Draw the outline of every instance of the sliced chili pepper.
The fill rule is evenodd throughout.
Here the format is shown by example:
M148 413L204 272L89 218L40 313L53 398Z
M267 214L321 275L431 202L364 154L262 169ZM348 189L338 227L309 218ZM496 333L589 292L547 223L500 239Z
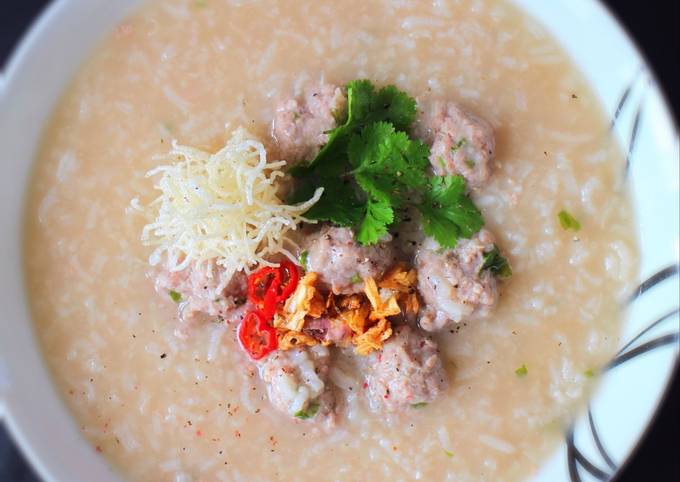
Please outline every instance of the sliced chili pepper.
M271 319L276 311L277 295L279 288L281 276L279 269L272 267L265 267L253 273L248 278L248 288L247 292L249 301L253 304L266 320Z
M259 360L271 352L277 349L278 345L276 330L265 320L261 314L255 311L250 311L244 318L239 326L238 333L238 337L242 347L254 360Z
M298 267L293 263L289 261L282 261L279 267L280 281L276 296L276 302L284 302L295 290L299 281L299 274Z
M263 316L266 321L271 321L276 313L277 306L276 297L276 293L275 289L271 288L267 293L263 301L257 304L257 311Z

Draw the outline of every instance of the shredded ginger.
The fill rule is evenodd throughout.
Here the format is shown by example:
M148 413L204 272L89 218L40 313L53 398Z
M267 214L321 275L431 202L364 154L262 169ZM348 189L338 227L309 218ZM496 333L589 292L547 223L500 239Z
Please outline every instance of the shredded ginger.
M158 265L165 253L168 258L167 265L171 271L182 271L192 262L199 263L210 260L225 269L227 277L240 270L248 273L253 265L276 266L270 260L272 256L281 254L296 261L287 247L295 244L286 236L302 222L312 222L302 216L321 196L323 189L317 189L310 200L296 205L287 205L277 195L277 179L285 175L281 170L286 161L267 162L267 152L262 143L252 138L243 128L235 130L226 145L214 154L173 142L173 147L169 155L177 161L172 164L160 166L148 172L147 177L161 175L155 187L162 194L147 207L153 211L158 210L154 221L144 227L141 238L145 245L156 246L149 259L150 265Z

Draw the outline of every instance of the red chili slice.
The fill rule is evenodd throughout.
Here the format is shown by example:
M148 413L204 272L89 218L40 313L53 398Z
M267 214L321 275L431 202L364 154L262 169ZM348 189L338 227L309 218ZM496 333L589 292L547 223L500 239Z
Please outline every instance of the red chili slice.
M257 309L267 321L272 318L276 310L277 297L281 280L280 269L272 267L265 267L253 273L248 278L248 299Z
M289 261L284 261L280 263L279 270L280 275L279 277L280 281L276 296L276 302L284 302L295 290L299 281L299 274L298 267L293 263Z
M255 311L250 311L244 318L239 326L238 333L239 340L244 350L255 360L259 360L271 352L277 349L278 343L275 329L265 320L261 314Z

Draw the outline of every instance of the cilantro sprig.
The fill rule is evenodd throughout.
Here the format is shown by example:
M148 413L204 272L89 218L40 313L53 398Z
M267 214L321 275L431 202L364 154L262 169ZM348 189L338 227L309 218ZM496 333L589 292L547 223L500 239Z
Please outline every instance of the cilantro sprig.
M343 172L347 158L347 148L352 136L371 123L383 121L391 123L398 130L405 130L415 121L416 111L416 104L415 100L394 86L387 86L377 91L371 82L367 80L353 80L347 84L347 114L344 122L329 132L329 138L328 142L308 165L297 166L291 170L292 175L299 177L313 173L325 178L333 178Z
M416 117L416 101L393 85L377 90L369 80L354 80L347 84L347 111L339 126L328 133L329 141L308 164L296 166L290 172L299 180L292 201L306 199L318 187L325 188L322 197L305 215L310 218L353 228L359 243L369 245L377 243L399 220L400 209L414 208L420 212L424 231L443 247L454 248L459 238L473 236L484 224L482 215L468 196L465 179L460 176L431 177L428 173L430 149L419 140L410 137L407 132Z

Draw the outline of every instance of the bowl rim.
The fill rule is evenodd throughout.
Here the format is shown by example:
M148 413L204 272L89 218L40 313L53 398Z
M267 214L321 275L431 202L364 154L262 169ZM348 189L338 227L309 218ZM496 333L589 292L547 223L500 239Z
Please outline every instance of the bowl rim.
M39 13L23 33L8 57L0 74L0 113L9 93L14 80L36 46L43 41L46 28L57 20L62 10L78 0L52 0ZM4 395L2 383L3 372L6 368L0 358L0 421L5 422L12 437L28 461L46 481L61 481L44 461L42 455L35 450L34 437L16 420L15 407ZM597 10L599 14L609 18L621 34L624 41L637 57L638 63L644 67L653 81L653 88L658 94L661 100L663 110L666 114L676 137L678 132L678 119L666 92L647 56L638 45L634 38L616 13L601 0L579 0ZM658 422L661 408L668 400L673 381L680 377L680 357L676 355L667 379L653 407L650 407L651 418L645 428L631 440L627 455L612 476L612 480L616 480L625 470L649 435L651 428ZM533 17L518 0L512 0L513 4L527 15ZM81 55L79 65L85 59ZM0 323L0 331L6 331ZM23 216L24 204L20 208ZM142 1L133 2L138 6ZM56 397L62 397L57 392ZM1 346L3 337L0 337ZM52 389L56 392L54 385Z
M602 0L588 0L600 7L613 21L620 31L631 49L635 52L641 63L646 69L653 82L677 137L678 129L678 119L676 115L680 116L680 113L676 113L664 88L654 67L646 53L642 49L629 29L618 14L607 4ZM676 356L666 382L651 411L651 417L644 429L633 442L629 449L627 456L617 468L610 480L615 481L619 479L636 456L648 438L652 429L659 421L663 407L668 402L674 381L680 376L680 356Z

